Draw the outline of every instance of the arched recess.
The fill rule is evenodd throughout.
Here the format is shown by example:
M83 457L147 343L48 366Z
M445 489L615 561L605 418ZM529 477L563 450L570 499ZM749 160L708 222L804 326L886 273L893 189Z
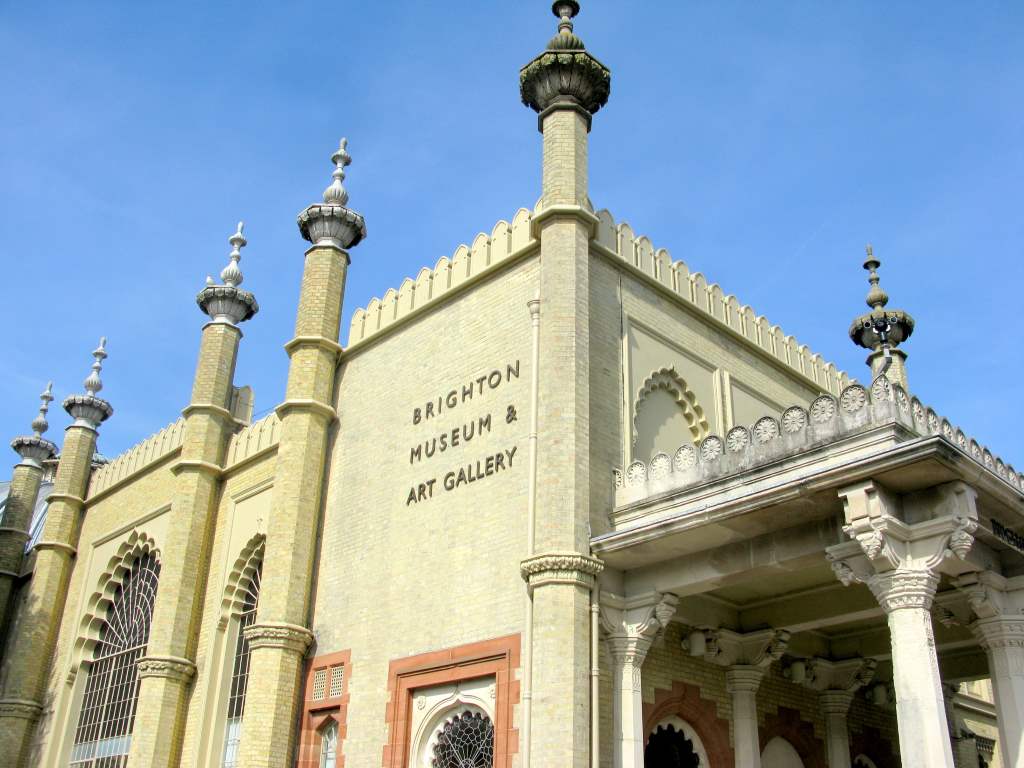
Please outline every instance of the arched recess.
M851 733L851 750L853 755L862 759L863 765L859 768L899 768L900 762L894 751L891 741L878 729L871 727L867 727ZM854 707L858 706L858 702L854 702ZM853 765L856 766L856 758Z
M125 538L111 557L97 581L97 588L85 603L83 614L73 647L67 682L72 684L80 668L91 659L113 599L135 561L146 554L153 554L159 563L160 554L153 538L144 531L135 529Z
M209 679L210 693L204 719L211 726L203 730L208 738L203 747L207 764L233 766L236 759L239 745L241 710L244 706L245 686L248 670L248 647L241 635L243 616L250 624L255 611L265 546L265 534L255 534L242 548L227 575L221 601L217 635L209 659L211 674ZM244 667L237 668L241 659Z
M797 750L785 739L780 736L776 736L767 743L761 755L762 768L806 768Z
M710 430L704 411L698 402L696 396L674 367L666 367L650 373L634 397L631 445L634 459L649 460L656 452L663 451L670 454L688 440L695 443L707 436Z
M863 754L859 754L854 759L852 764L853 768L879 768L870 758Z
M655 731L659 724L666 722L685 722L699 741L707 761L701 764L701 768L734 768L734 755L730 740L729 723L719 717L715 703L701 697L699 687L682 681L674 681L670 690L656 688L654 703L643 703L643 717L645 733L649 735Z
M706 750L699 736L691 724L674 715L669 715L661 720L647 735L647 743L644 755L644 768L706 768L710 764ZM664 743L669 749L659 748L659 742ZM683 762L678 762L679 757L683 757ZM671 762L672 758L677 759L675 763Z
M780 738L795 750L803 768L828 768L826 759L824 742L815 736L813 725L803 719L799 710L780 706L776 712L766 716L764 725L759 731L761 748L763 752L775 738Z

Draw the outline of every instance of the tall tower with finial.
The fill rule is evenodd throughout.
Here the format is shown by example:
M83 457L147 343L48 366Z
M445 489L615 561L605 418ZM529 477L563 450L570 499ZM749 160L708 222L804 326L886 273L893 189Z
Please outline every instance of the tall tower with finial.
M65 605L70 577L79 541L83 507L93 462L99 425L113 414L111 404L97 395L104 388L100 377L103 361L107 356L104 337L93 354L94 362L84 383L85 393L68 396L62 404L73 420L66 430L42 535L34 548L36 558L26 600L35 610L23 612L18 629L3 661L3 688L0 692L0 753L14 766L23 766L34 724L42 711L48 665L39 661L51 659ZM48 403L49 394L44 392L44 402Z
M3 515L3 525L0 529L0 626L10 626L4 622L10 606L10 598L15 580L21 568L25 544L28 539L31 520L38 498L43 472L43 465L58 453L55 444L43 437L49 426L46 416L52 399L52 381L40 396L41 403L38 414L31 424L33 434L16 437L10 446L22 459L14 468ZM0 634L0 648L5 640Z
M540 302L538 424L535 518L521 572L528 585L527 626L539 628L525 637L521 744L523 765L583 768L589 764L590 698L588 685L590 592L602 564L589 555L590 490L592 465L590 431L590 245L598 221L591 207L588 189L588 137L594 114L606 105L610 91L610 70L586 50L572 23L580 8L575 0L557 0L552 6L559 28L545 49L519 71L522 102L538 113L538 125L543 137L541 201L531 223L540 242L539 287Z
M187 712L187 700L196 667L194 658L201 616L202 591L206 584L195 564L208 561L215 528L217 506L221 491L221 477L228 441L238 425L231 410L234 375L242 333L239 324L252 318L260 310L253 293L242 289L241 249L248 244L240 221L228 241L232 248L218 284L210 278L195 299L199 307L210 319L203 326L189 405L183 411L185 422L181 455L172 468L175 478L166 539L162 547L162 588L158 590L145 657L138 661L139 689L136 722L131 745L130 764L166 768L178 765Z
M871 369L873 379L883 374L892 382L908 390L906 363L906 354L897 346L911 336L915 326L913 318L902 310L886 308L890 297L881 287L878 272L880 261L874 256L872 244L867 244L866 249L866 259L863 266L868 271L870 288L865 301L872 311L856 318L850 326L849 335L854 343L871 351L866 361Z
M302 237L312 244L305 256L294 337L285 347L290 359L285 401L276 409L281 423L274 489L269 513L261 592L256 622L245 630L251 649L248 691L243 717L239 763L241 768L291 765L293 759L294 711L301 693L299 679L304 654L314 637L308 628L311 587L329 431L337 417L334 406L336 371L340 353L339 331L346 274L350 261L348 251L367 237L363 216L348 207L348 194L342 183L351 160L345 138L341 140L331 159L334 164L331 183L323 193L323 202L310 205L297 216Z

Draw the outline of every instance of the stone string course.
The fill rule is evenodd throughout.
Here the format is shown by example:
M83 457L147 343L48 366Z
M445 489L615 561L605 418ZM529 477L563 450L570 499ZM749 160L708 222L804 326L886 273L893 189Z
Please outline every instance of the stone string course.
M739 473L780 458L799 453L873 426L896 422L918 436L939 436L1020 493L1024 490L1024 477L934 411L883 376L876 379L869 390L860 384L846 386L837 398L827 394L817 397L807 409L797 405L786 409L779 420L769 415L758 419L751 427L737 426L728 431L725 436L710 435L696 444L684 444L671 455L659 452L647 463L635 461L625 470L613 470L617 506L668 491Z
M836 394L851 381L847 375L747 306L742 304L734 295L725 295L719 284L709 284L702 272L691 273L685 261L673 261L667 249L655 249L647 236L637 237L627 223L616 223L607 209L597 212L598 222L593 242L602 250L626 263L718 322L726 326L791 369L814 382L822 389ZM536 244L531 234L532 213L521 208L510 223L498 221L490 236L480 232L470 246L460 245L451 258L441 257L433 270L424 268L415 279L407 278L398 290L389 289L382 299L373 298L365 309L357 309L353 315L348 342L350 347L371 338L401 318L439 299L458 285L495 268L508 258Z

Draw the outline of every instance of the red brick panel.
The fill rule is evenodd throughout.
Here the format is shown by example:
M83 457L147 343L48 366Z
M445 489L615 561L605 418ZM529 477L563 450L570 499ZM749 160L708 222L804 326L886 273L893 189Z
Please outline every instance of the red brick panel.
M303 706L300 719L299 742L299 751L296 768L319 768L322 731L332 722L336 722L338 726L338 737L336 753L336 768L343 768L344 762L342 747L346 732L347 709L349 702L349 682L353 671L348 650L315 657L309 662L305 681ZM341 696L329 697L329 679L324 699L313 700L313 683L315 672L320 669L329 668L340 665L343 667L342 690Z
M511 768L513 755L518 751L518 730L513 727L513 709L520 699L519 683L514 674L520 665L520 638L517 634L391 661L389 667L388 682L389 700L385 712L389 735L383 754L383 768L407 768L414 689L488 676L495 676L494 768Z
M697 686L679 681L674 681L671 690L655 689L655 702L643 704L643 719L645 731L645 744L650 733L663 719L674 715L688 723L700 739L707 753L711 768L734 768L734 755L730 740L728 722L718 717L717 708L713 702L703 699Z
M815 736L812 724L802 720L798 710L780 706L776 714L771 714L766 717L764 726L759 728L760 746L762 752L769 741L776 737L782 737L795 748L806 768L828 768L826 760L824 742Z

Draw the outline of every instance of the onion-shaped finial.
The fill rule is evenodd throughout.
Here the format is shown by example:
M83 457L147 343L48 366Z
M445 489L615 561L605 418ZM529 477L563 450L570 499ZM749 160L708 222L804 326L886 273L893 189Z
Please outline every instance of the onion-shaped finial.
M84 387L89 395L95 397L98 392L102 390L103 386L100 376L102 368L102 361L108 356L105 350L106 341L106 337L101 337L98 348L92 352L94 359L91 372L84 382Z
M247 245L247 241L243 234L244 222L238 221L236 232L229 238L229 242L232 246L232 250L229 255L229 263L219 274L225 286L236 287L242 284L244 277L239 267L239 263L241 256L241 249Z
M52 393L53 381L47 383L46 389L41 393L40 398L42 402L37 417L32 421L31 426L34 432L34 437L39 437L48 430L49 425L46 417L50 403L54 398Z
M345 206L349 199L348 194L342 184L345 177L344 167L349 165L352 159L347 150L348 138L341 138L338 150L332 155L331 159L335 164L335 168L332 174L333 181L324 192L323 199L325 204Z
M555 0L552 6L552 10L555 16L559 18L558 32L548 45L548 50L583 50L585 47L582 40L575 34L572 19L579 13L580 7L576 0Z
M872 244L868 243L866 246L866 259L864 263L864 268L869 271L869 282L871 287L866 298L867 305L873 309L882 309L888 302L889 298L887 294L879 285L880 279L877 270L880 265L880 261L874 257Z

